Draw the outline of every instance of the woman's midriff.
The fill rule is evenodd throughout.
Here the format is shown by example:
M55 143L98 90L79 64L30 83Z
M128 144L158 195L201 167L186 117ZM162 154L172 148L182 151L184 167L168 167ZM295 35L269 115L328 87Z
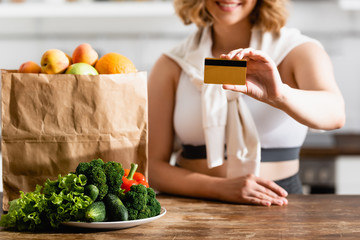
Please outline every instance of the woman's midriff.
M286 178L295 175L299 170L299 159L284 161L276 162L262 162L260 166L260 177L271 180L278 180ZM226 166L227 168L226 160L222 166L209 169L207 166L207 159L188 159L184 158L179 154L176 159L176 164L180 167L196 172L201 173L208 175L222 177L226 177Z

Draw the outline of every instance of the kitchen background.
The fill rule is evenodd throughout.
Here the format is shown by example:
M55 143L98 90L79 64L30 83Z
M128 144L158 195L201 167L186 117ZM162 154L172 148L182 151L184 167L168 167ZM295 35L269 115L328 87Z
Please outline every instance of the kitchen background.
M88 42L98 51L100 55L111 51L120 53L130 58L139 70L150 71L155 61L161 53L169 49L195 30L195 26L183 26L179 19L175 16L171 1L110 1L74 0L70 1L60 0L0 0L0 69L16 69L25 61L32 60L39 63L42 53L49 48L59 48L70 54L75 47L81 43ZM289 6L290 14L288 26L298 28L304 33L321 41L332 60L337 81L345 98L347 119L345 127L339 130L321 133L317 132L310 132L305 144L309 147L325 147L334 145L333 134L360 134L360 62L359 58L360 54L360 0L292 0ZM340 194L360 194L360 178L358 174L360 167L360 155L353 155L321 156L303 156L301 168L301 173L304 183L304 189L306 193L333 192ZM2 191L2 182L0 182L0 191Z

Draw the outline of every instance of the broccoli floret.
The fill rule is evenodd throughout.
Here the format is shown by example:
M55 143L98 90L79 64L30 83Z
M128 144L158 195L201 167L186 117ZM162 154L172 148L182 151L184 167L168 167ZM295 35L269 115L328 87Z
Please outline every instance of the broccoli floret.
M154 190L153 189L149 187L148 189L147 187L147 193L149 198L151 199L152 198L156 198L156 194Z
M105 163L104 163L102 159L98 158L99 159L95 159L90 162L90 163L93 167L98 166L99 167L103 167Z
M133 220L137 219L138 212L139 211L133 208L127 208L128 212L128 220Z
M77 175L82 174L86 175L90 168L91 167L90 162L83 162L79 163L77 167L75 172Z
M108 193L112 193L116 195L120 194L122 182L122 178L124 174L124 170L121 164L117 162L112 161L104 163L104 160L100 159L95 159L89 162L84 162L79 164L76 169L76 174L84 174L87 178L87 184L92 184L96 186L99 190L99 194L97 200L102 200Z
M129 220L133 220L152 217L160 214L161 206L156 198L156 194L152 188L147 188L141 184L131 186L130 191L126 192L123 198L123 202L128 211Z
M98 200L102 200L106 195L108 192L108 188L106 176L104 169L103 170L104 163L102 159L95 159L89 162L79 163L79 164L76 169L76 173L77 175L82 174L86 176L87 178L87 184L92 184L96 186L99 190Z
M93 166L89 172L87 176L88 180L88 183L91 184L95 185L99 190L99 192L98 199L101 200L105 197L108 192L108 187L107 182L106 175L102 167L97 166Z
M97 167L103 167L105 163L104 163L102 159L98 158L99 159L93 159L92 161L88 162L83 162L79 163L76 169L76 175L83 174L85 175L90 173L92 168Z
M107 179L107 183L109 190L108 192L113 194L118 195L121 190L122 180L122 178L124 174L124 170L121 164L117 162L111 161L106 163L105 162L104 169Z
M138 219L142 219L152 217L150 208L146 207L142 208L142 209L138 211L137 218Z
M155 191L151 188L147 188L148 196L147 201L147 205L151 212L151 216L155 216L159 215L161 210L161 206L160 202L156 199L156 195Z

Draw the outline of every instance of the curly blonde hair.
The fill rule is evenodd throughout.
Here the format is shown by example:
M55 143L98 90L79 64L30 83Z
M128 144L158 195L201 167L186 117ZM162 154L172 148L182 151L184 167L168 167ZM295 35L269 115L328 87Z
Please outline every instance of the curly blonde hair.
M250 21L253 26L259 27L265 31L275 32L278 33L283 26L285 26L288 15L288 12L286 6L289 0L257 0L256 5L250 16ZM174 6L176 14L177 14L186 26L193 23L199 27L203 27L208 25L212 23L212 17L208 12L205 7L205 0L174 0Z

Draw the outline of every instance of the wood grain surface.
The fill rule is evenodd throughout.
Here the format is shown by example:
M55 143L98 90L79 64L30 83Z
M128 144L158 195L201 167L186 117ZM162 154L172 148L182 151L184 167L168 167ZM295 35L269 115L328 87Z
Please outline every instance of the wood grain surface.
M211 239L264 239L268 240L277 239L360 239L360 196L340 195L331 195L289 195L289 206L273 206L269 207L231 204L204 200L163 195L158 196L159 201L167 211L166 215L161 218L149 223L131 228L118 230L98 230L63 227L55 231L40 233L21 233L8 231L4 229L0 229L0 239L44 239L48 240L63 239L88 239L104 240L111 239Z

